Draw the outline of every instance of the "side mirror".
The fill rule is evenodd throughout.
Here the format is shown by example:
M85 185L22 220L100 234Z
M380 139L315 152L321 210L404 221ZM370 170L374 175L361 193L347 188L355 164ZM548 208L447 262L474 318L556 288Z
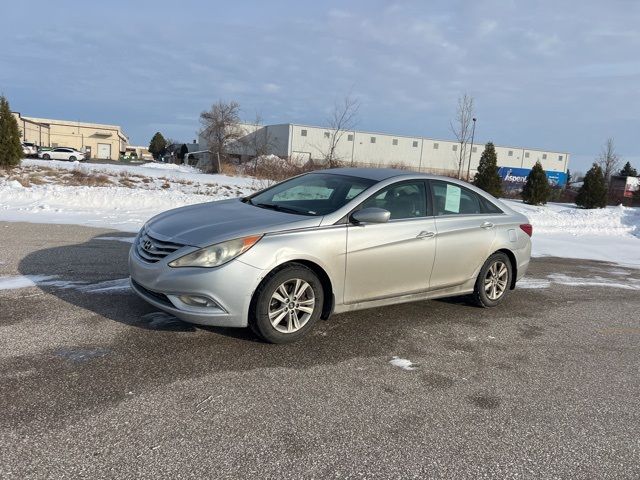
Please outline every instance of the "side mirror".
M353 213L350 218L352 222L359 224L364 223L385 223L389 220L390 216L390 211L381 208L371 207L360 210Z

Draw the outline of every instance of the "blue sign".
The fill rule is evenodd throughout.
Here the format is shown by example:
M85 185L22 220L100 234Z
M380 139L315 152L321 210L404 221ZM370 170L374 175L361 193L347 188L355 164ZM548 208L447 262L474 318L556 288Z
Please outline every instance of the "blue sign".
M503 181L508 184L524 184L531 170L527 168L505 167L499 167L499 174ZM547 178L551 186L564 186L567 181L567 175L565 172L553 171L546 171Z

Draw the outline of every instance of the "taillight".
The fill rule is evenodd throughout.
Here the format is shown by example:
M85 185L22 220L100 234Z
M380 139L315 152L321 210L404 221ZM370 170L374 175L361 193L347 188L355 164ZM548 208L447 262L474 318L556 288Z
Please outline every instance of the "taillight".
M533 232L533 228L531 224L521 224L520 227L520 229L526 233L529 237L531 237Z

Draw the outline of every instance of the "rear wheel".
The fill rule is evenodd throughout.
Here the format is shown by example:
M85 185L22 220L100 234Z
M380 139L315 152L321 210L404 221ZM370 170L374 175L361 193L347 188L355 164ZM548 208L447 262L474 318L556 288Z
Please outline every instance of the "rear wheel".
M286 267L267 276L256 291L253 306L250 315L250 326L255 333L268 342L281 344L294 342L307 335L319 318L323 307L323 289L320 281L313 271L301 265L296 264Z
M495 253L489 257L481 269L476 281L473 296L475 303L482 307L491 307L496 306L503 301L507 294L511 285L512 273L512 266L510 261L506 254L502 253Z

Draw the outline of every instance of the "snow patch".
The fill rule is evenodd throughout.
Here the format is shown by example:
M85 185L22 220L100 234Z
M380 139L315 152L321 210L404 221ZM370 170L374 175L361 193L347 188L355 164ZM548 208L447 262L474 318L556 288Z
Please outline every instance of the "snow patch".
M119 292L126 291L130 290L129 278L122 278L120 279L110 280L96 283L83 285L74 286L78 290L85 293L114 293Z
M0 290L5 290L26 288L33 287L40 283L45 282L55 277L54 276L38 275L28 275L26 276L0 276Z
M615 288L631 290L640 290L640 279L628 278L623 284L619 281L606 278L600 276L596 276L588 278L573 277L563 274L551 274L546 277L554 283L571 286L591 286Z
M395 356L388 362L392 365L400 368L407 371L411 371L416 369L418 365L411 362L410 360L401 358Z
M517 288L526 289L542 289L550 287L550 283L548 280L525 277L517 282Z
M617 279L615 280L596 275L588 278L582 277L572 277L565 274L550 274L544 279L533 278L525 277L517 282L517 288L528 289L540 289L549 288L552 284L556 284L570 286L586 286L612 288L617 288L629 290L640 290L640 279L628 278L624 280L624 283Z
M85 293L116 293L126 291L130 289L128 278L109 280L96 283L90 283L78 281L64 280L59 280L57 276L43 275L19 275L15 276L0 276L0 290L9 290L26 288L39 286L54 287L60 289L73 289Z

